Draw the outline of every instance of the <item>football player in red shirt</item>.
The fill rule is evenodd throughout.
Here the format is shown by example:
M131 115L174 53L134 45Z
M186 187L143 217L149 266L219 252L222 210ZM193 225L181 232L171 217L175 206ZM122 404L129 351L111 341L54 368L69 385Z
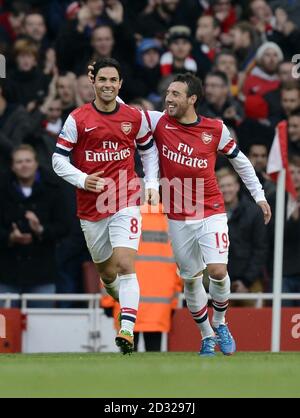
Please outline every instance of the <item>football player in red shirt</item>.
M271 212L261 185L250 162L241 151L227 128L221 120L207 118L196 113L197 106L203 95L201 81L192 74L178 75L168 88L166 95L166 112L148 112L148 118L158 149L160 160L160 172L162 179L162 198L169 221L170 232L175 258L180 270L180 275L185 281L185 295L188 307L202 334L202 346L199 355L210 356L215 355L215 347L218 343L224 355L232 355L236 349L235 342L225 321L225 314L228 307L230 292L230 280L227 270L229 243L227 219L223 198L218 186L215 174L215 165L218 152L225 154L263 212L265 223L270 222ZM210 281L209 292L212 298L213 310L212 327L207 314L207 296L202 281L202 272L207 267Z
M57 147L53 157L53 167L56 173L77 188L77 211L89 250L108 293L121 303L121 328L115 342L124 354L133 352L133 333L139 302L139 287L135 270L135 259L141 234L140 193L140 184L135 173L134 154L137 147L142 159L145 176L146 200L153 204L159 202L158 185L158 157L157 148L144 113L116 101L122 83L121 70L118 62L112 59L104 59L95 64L94 72L96 100L73 111L69 116L57 140ZM72 163L69 161L72 154Z

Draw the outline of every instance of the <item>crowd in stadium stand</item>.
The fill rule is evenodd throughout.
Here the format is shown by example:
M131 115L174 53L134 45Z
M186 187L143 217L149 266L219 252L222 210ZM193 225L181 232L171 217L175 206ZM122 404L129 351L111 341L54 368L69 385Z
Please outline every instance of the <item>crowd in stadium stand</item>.
M176 73L192 72L203 80L205 95L198 112L204 116L223 119L242 150L251 159L274 210L276 188L266 173L268 155L278 122L286 120L289 142L290 168L299 199L299 205L286 220L284 248L283 287L286 292L300 292L300 73L292 59L300 49L300 2L296 0L89 0L82 1L62 0L0 0L0 53L6 57L7 77L0 80L0 262L0 293L9 290L17 293L27 291L70 293L84 292L81 264L89 258L75 212L75 191L53 175L51 161L57 137L68 114L77 107L94 100L94 92L87 76L87 65L103 57L114 57L121 63L124 81L121 97L127 103L145 110L163 110L163 92ZM229 271L235 292L268 291L272 290L272 269L274 234L274 219L268 228L264 226L260 211L241 186L227 161L221 158L217 164L218 178L228 212L231 247L229 257ZM22 169L33 170L36 178L31 188L23 184L19 176ZM290 306L300 302L284 301ZM21 167L25 158L27 167Z

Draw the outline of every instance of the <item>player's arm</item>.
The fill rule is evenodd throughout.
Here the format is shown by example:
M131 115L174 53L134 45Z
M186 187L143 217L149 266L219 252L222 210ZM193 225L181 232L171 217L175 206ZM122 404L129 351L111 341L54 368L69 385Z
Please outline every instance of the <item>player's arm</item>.
M238 146L236 142L232 138L230 133L227 127L223 124L222 136L219 144L218 151L221 151L229 160L236 172L237 172L253 198L256 202L261 208L263 212L264 216L265 224L268 224L271 218L271 210L269 205L266 199L264 191L262 186L255 172L254 168L248 158L240 151Z
M137 147L142 163L145 175L144 182L145 180L146 197L146 201L156 206L159 202L159 159L157 147L154 141L152 133L148 122L144 112L141 112L142 117L140 129L137 135L136 140Z
M104 182L101 178L102 172L89 175L77 168L70 162L70 158L72 151L78 140L78 133L76 123L71 114L66 121L64 126L58 138L55 151L52 157L52 165L56 174L77 188L99 193L103 190Z

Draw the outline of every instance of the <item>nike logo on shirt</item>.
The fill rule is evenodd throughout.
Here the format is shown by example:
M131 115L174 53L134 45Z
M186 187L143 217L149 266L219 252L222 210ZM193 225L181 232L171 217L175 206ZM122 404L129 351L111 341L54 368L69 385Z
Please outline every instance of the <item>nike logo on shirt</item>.
M166 126L165 124L165 128L171 130L178 130L178 128L167 124Z
M86 133L94 130L98 128L96 127L92 127L94 128L85 128L85 131Z

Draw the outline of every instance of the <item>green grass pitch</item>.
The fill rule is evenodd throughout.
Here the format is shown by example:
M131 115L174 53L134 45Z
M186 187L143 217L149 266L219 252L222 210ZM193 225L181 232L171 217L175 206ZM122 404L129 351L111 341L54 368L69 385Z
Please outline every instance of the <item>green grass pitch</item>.
M198 397L300 397L300 353L269 354L265 353L238 353L230 358L219 354L214 358L201 358L195 353L141 353L130 356L124 356L117 354L86 354L0 355L0 397L96 397L100 398L117 397L152 397L157 398Z

